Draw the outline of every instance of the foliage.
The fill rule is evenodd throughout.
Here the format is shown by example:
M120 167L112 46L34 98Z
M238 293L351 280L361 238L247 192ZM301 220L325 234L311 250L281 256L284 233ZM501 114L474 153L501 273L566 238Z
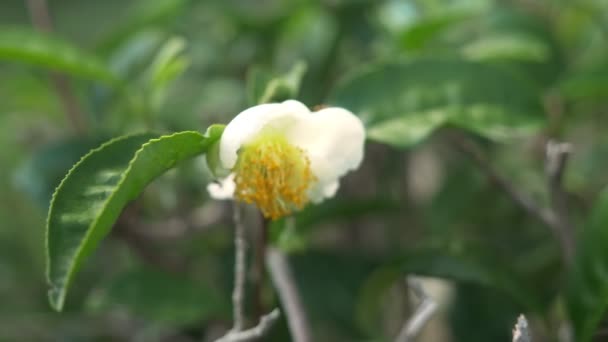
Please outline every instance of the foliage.
M344 178L336 198L306 208L292 217L270 223L268 242L288 252L319 341L392 340L411 310L401 279L414 274L448 290L430 292L442 305L434 323L418 340L506 340L517 315L525 312L538 339L554 340L569 322L576 341L592 341L605 328L607 303L605 239L607 222L606 117L608 30L608 6L602 0L512 1L485 0L279 1L199 1L169 0L49 2L53 31L43 32L31 24L23 1L10 0L0 3L0 251L0 340L208 340L229 325L233 266L230 215L226 203L210 200L205 186L223 173L218 166L218 142L225 123L248 106L294 98L310 106L342 106L363 119L368 139L363 167ZM564 261L561 247L551 230L512 199L486 165L542 208L555 208L555 198L544 170L544 145L550 139L572 142L573 148L562 179L568 219L577 251L572 261ZM277 304L267 283L248 290L248 313ZM267 341L287 341L289 337L283 317ZM111 324L119 318L126 323L122 331ZM40 281L46 261L48 285ZM258 220L246 214L248 225Z

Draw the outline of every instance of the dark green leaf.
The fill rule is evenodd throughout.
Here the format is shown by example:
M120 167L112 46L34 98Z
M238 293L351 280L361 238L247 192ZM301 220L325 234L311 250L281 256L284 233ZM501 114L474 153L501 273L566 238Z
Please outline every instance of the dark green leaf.
M114 25L112 32L103 40L98 49L105 51L111 50L122 43L134 34L143 28L150 27L164 23L177 16L185 8L186 0L144 0L138 2L128 10L128 14L124 20Z
M423 58L400 63L382 64L358 74L343 82L333 93L330 102L348 109L356 113L366 122L369 137L377 141L400 147L406 147L416 143L428 136L433 130L448 123L473 131L478 134L493 139L515 138L523 134L528 134L539 128L543 121L543 111L539 99L539 90L515 75L503 69L490 65L453 59Z
M44 209L48 209L51 198L54 191L70 168L85 154L93 148L98 146L103 141L97 138L91 139L76 138L50 144L37 151L24 162L17 170L15 174L15 180L19 188L24 191Z
M608 242L608 198L608 191L604 190L597 201L590 218L580 236L573 269L570 275L567 297L568 311L573 324L577 341L585 342L591 340L608 307L608 250L606 246Z
M417 50L422 48L436 37L447 31L455 25L460 23L470 18L474 15L474 11L451 11L424 18L416 22L406 29L401 35L401 42L404 47L409 50Z
M329 200L317 205L312 205L294 215L295 217L273 221L270 228L270 238L273 244L286 251L291 251L304 249L307 247L309 235L313 232L315 228L325 224L340 221L359 220L366 217L381 216L385 217L396 214L401 210L399 202L384 198L374 198L370 199L335 199Z
M157 138L149 134L138 135L115 139L90 152L74 166L56 190L49 211L47 225L47 274L50 287L49 297L51 305L57 310L62 309L66 294L73 277L85 259L95 248L103 237L108 233L126 204L137 197L148 183L181 161L206 152L207 148L220 137L224 127L212 125L205 136L197 132L183 132Z
M25 29L4 29L0 31L0 59L13 61L65 72L81 77L110 84L118 84L119 80L105 64L94 56L90 55L67 42L55 37Z
M563 96L569 99L579 100L584 99L594 99L601 100L605 99L608 94L608 67L598 67L587 70L582 70L571 74L566 77L558 84L558 88Z
M407 275L429 276L448 280L463 284L472 284L499 291L506 295L523 307L533 310L539 307L538 301L534 297L529 290L519 285L515 276L509 270L496 266L496 261L489 262L488 256L474 255L465 256L460 253L447 252L445 248L427 247L427 248L408 252L395 263L382 266L372 273L362 288L357 306L357 319L360 326L372 336L378 329L382 316L381 307L382 299L390 287Z
M173 325L185 325L197 323L213 317L225 316L230 307L229 303L224 303L211 288L183 277L145 268L138 268L120 275L109 282L103 284L89 298L87 302L88 309L94 312L101 312L119 308L126 308L131 314L162 323Z

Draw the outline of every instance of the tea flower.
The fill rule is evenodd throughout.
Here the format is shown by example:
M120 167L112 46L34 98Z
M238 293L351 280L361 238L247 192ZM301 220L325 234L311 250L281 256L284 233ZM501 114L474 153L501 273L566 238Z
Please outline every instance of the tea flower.
M219 143L219 161L223 169L232 173L218 183L209 184L208 190L212 197L219 199L233 198L249 203L255 203L266 217L274 219L287 215L302 208L309 202L317 203L334 196L339 186L339 179L349 171L357 169L362 161L365 136L364 126L358 117L343 108L326 108L312 113L304 104L294 100L289 100L281 103L263 104L247 109L236 116L226 127Z

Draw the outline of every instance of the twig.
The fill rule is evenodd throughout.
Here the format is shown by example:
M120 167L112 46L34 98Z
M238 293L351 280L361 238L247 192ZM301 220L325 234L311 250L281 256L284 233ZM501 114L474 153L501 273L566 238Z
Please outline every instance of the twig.
M233 217L235 228L235 254L234 287L232 295L234 320L233 327L227 334L215 342L237 342L254 340L259 338L266 334L279 317L280 313L279 309L275 309L268 314L261 317L259 323L254 327L243 331L245 325L244 302L245 294L246 272L246 236L245 227L242 221L241 214L241 209L238 202L234 202L233 213Z
M395 342L408 342L413 340L420 332L435 312L437 308L437 304L433 299L428 296L418 281L412 278L408 278L408 286L412 291L421 301L420 305L417 308L412 316L407 320L396 338Z
M280 310L276 308L266 315L262 316L259 322L255 327L242 331L231 331L226 335L215 341L218 342L242 342L254 340L258 339L266 335L278 319L280 316Z
M312 338L309 320L298 290L286 256L285 254L276 248L271 247L266 250L266 261L269 272L279 296L281 302L286 313L287 322L294 342L311 342Z
M545 208L541 207L532 197L518 189L515 185L505 178L496 170L478 147L464 136L458 135L449 135L459 148L472 159L493 183L508 195L511 199L531 216L537 219L549 228L560 244L563 257L566 263L569 265L573 254L573 247L574 243L570 233L566 231L568 224L563 222L561 215L565 215L565 209L555 210L557 207ZM556 188L561 189L561 176L565 163L567 154L563 151L555 154L559 156L557 164L558 167L551 167L553 174L553 180L549 180L552 184L557 181L556 185L550 186ZM563 196L560 192L559 196Z
M524 315L522 313L518 318L517 322L515 325L513 329L513 335L512 342L531 342L532 340L529 332L529 328L528 323Z
M255 249L253 255L254 258L252 267L251 280L253 284L253 317L257 318L265 311L263 299L263 290L265 282L266 271L265 260L265 254L268 238L269 220L264 217L260 213L261 223L255 237Z
M574 246L573 229L568 212L567 199L567 195L562 186L562 180L564 172L572 147L570 143L561 143L554 141L548 141L546 148L546 159L545 168L551 200L551 206L556 218L556 228L559 233L559 237L562 245L567 262L571 263L574 253L575 244Z
M65 75L51 72L50 77L51 82L64 108L67 117L74 130L80 134L86 133L87 129L83 114L80 110L77 99L72 89L69 79ZM46 0L26 0L27 8L33 24L40 31L49 33L53 31L53 26Z
M241 219L241 210L238 202L234 201L233 217L235 228L235 254L234 285L233 293L232 293L234 325L232 331L237 332L241 331L244 327L245 320L244 315L244 303L246 274L246 242L244 225Z

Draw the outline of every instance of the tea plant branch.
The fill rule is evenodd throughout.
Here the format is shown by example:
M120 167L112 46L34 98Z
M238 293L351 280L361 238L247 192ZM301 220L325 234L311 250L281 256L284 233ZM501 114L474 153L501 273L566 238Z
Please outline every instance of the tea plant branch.
M512 342L531 342L532 340L530 336L528 323L527 320L523 314L518 317L518 318L517 322L513 329L513 331Z
M261 317L259 322L256 326L246 330L243 330L245 326L245 307L244 302L245 298L246 272L246 250L247 248L245 227L241 215L241 209L238 202L234 202L233 211L233 217L235 229L235 258L234 281L234 287L232 295L233 309L233 328L225 335L215 342L241 342L254 340L263 337L280 317L280 311L276 308L269 313Z
M253 262L251 278L253 285L253 314L255 318L259 317L264 311L263 295L262 294L265 282L266 273L265 258L266 247L268 242L269 220L260 215L261 223L255 235L255 246L253 256Z
M276 308L266 315L262 316L259 322L255 327L242 331L232 331L220 339L216 340L216 342L243 342L257 340L266 335L278 319L280 316L280 310Z
M286 256L283 252L273 247L269 247L266 252L266 259L267 267L281 302L285 311L288 325L294 342L313 342L308 316L301 298Z
M480 148L467 138L459 134L451 135L450 136L457 146L475 162L483 173L499 188L508 195L511 199L531 216L538 220L550 229L555 238L559 241L564 261L569 265L572 260L574 243L567 224L561 222L563 214L565 216L565 207L563 212L558 213L555 206L547 208L542 207L529 195L518 188L509 180L502 176L485 156L482 152ZM566 154L566 149L560 148L557 152L551 152L551 158L557 158L557 160L548 160L549 165L555 163L556 167L551 167L552 180L550 182L553 189L561 189L561 176L567 160ZM559 195L557 196L562 196L562 192L558 191Z
M75 131L79 134L86 134L87 128L82 111L80 110L77 99L73 92L70 80L65 75L58 73L50 72L50 80L61 102L68 120ZM43 32L53 32L53 26L46 0L25 0L31 20L35 28Z
M570 220L567 202L567 194L563 187L562 179L566 165L572 149L571 144L552 141L548 141L546 148L546 159L545 168L550 196L551 206L552 210L555 214L556 218L555 224L560 237L561 242L568 260L573 260L575 244L573 235L574 231Z
M233 307L233 331L237 332L241 331L244 327L245 322L244 311L245 281L246 283L246 249L247 249L244 225L241 218L241 210L238 202L234 202L233 213L233 217L235 228L235 254L234 287L232 295Z
M416 309L412 316L407 320L401 329L395 341L396 342L408 342L413 341L436 311L437 307L437 303L430 297L426 293L418 280L411 278L407 279L408 285L416 297L417 297L422 301Z

